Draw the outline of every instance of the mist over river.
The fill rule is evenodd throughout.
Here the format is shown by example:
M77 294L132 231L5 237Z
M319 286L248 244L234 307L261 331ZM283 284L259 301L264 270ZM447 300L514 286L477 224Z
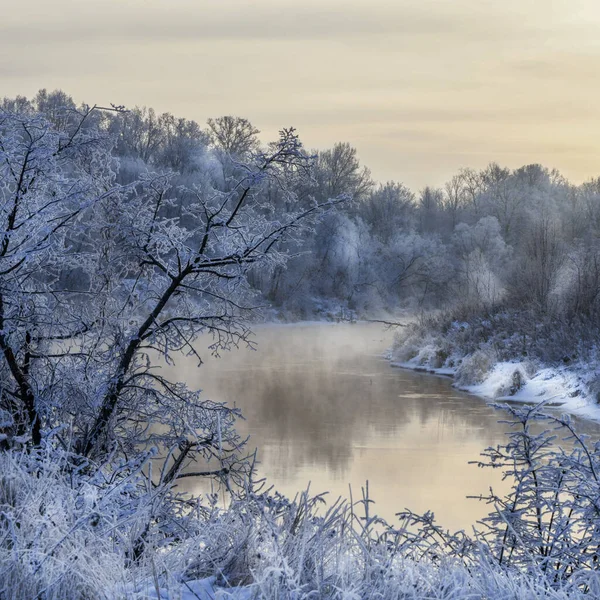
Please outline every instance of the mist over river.
M468 528L489 511L485 503L465 497L487 493L491 484L497 490L507 489L498 470L482 469L470 464L484 448L501 442L508 425L497 422L505 416L478 397L452 389L450 379L391 367L383 355L392 342L393 333L374 323L343 324L312 323L291 325L264 325L255 327L256 350L241 348L213 358L207 348L211 340L202 338L197 346L205 362L200 368L193 359L178 359L173 375L194 387L202 387L205 397L240 407L246 420L238 423L242 433L250 436L249 449L259 448L259 471L278 491L292 496L310 483L312 493L330 491L329 500L348 495L350 483L356 500L367 478L377 514L394 523L395 513L407 508L419 512L433 510L439 523L450 529ZM579 428L597 436L600 426L589 422L579 423ZM199 491L201 487L193 479L183 479L182 488Z

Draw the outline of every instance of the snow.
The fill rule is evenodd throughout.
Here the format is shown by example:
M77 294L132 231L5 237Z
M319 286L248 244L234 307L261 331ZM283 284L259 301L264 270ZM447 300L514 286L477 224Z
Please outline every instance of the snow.
M415 360L407 361L397 361L391 360L390 364L393 367L401 368L418 372L429 373L427 374L449 377L454 377L457 369L448 367L437 368L426 365L419 364L419 362Z
M530 367L528 363L516 361L505 361L496 363L481 382L465 385L452 384L457 388L492 401L505 401L529 403L545 402L550 407L559 408L564 412L600 422L600 407L594 398L592 393L588 388L586 375L592 370L586 365L577 365L569 367L556 367L542 366L532 375L528 374ZM454 377L457 371L456 367L446 367L436 368L426 365L420 364L421 353L410 361L391 361L391 366L442 376ZM510 390L515 372L519 372L522 382L522 387L511 395Z
M143 585L138 587L134 590L126 590L127 598L131 598L131 600L249 600L255 596L254 590L250 587L233 587L225 589L215 585L215 576L198 580L185 581L181 584L181 588L174 590L170 587L159 587L153 582L147 582Z

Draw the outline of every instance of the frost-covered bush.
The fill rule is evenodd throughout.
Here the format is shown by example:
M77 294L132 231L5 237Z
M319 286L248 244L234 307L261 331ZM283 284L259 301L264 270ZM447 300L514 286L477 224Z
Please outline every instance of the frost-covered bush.
M119 585L125 582L125 554L114 551L127 525L115 517L114 505L108 504L101 491L91 483L83 484L75 473L68 473L68 463L53 456L41 457L37 460L23 452L0 453L0 597L14 600L88 598L109 598ZM111 535L101 534L115 525L119 528ZM69 478L75 483L69 487Z
M530 408L502 407L509 412L511 430L508 443L487 450L480 464L503 469L512 482L512 491L505 497L498 497L492 492L486 500L496 508L483 521L484 526L480 538L486 545L499 565L511 566L526 571L538 571L557 581L571 581L580 586L582 590L591 591L588 586L594 585L597 594L599 579L597 569L600 529L598 525L600 517L600 445L591 443L583 436L578 435L569 419L545 415L540 406ZM570 445L570 451L556 446L557 439Z
M493 349L489 348L483 348L476 351L472 354L463 359L456 372L455 379L457 384L461 386L472 385L482 383L497 361L497 355Z
M600 404L600 374L596 373L596 374L589 378L587 382L587 388L597 403Z
M425 332L422 326L417 324L410 324L404 328L401 328L395 333L393 345L391 351L391 355L394 361L402 363L411 363L415 365L424 366L437 369L446 366L449 358L451 358L454 350L451 344L441 336L432 335Z
M425 345L421 333L413 326L409 326L405 328L400 328L395 332L392 350L392 356L395 361L400 362L408 362L417 356L421 348Z
M504 598L596 598L600 592L600 575L597 566L600 537L600 449L577 434L568 420L543 415L539 408L506 408L511 432L505 444L486 450L479 464L504 469L513 489L505 496L489 495L490 512L473 536L449 533L435 522L432 514L401 513L397 522L388 524L376 517L367 485L358 499L325 505L323 497L304 493L292 500L252 483L224 509L213 500L175 495L170 487L153 484L148 469L152 455L146 461L106 463L93 475L70 454L57 451L11 451L0 454L0 599L164 598L190 600L202 589L213 598L317 598L334 599L375 597L414 600ZM555 446L556 437L570 441L570 452Z

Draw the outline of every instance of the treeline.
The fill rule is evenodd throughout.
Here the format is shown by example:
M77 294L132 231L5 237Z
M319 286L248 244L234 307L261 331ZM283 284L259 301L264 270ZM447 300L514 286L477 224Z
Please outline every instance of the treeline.
M294 242L287 242L286 252L293 257L284 266L248 272L249 282L289 319L331 314L348 309L365 316L392 313L399 308L422 309L441 308L458 310L463 317L503 307L526 310L540 317L559 314L566 319L581 318L596 319L600 294L600 245L597 241L600 224L600 177L575 187L558 172L535 164L512 170L493 163L482 170L462 169L440 188L427 187L416 193L399 182L374 183L368 169L360 164L355 147L340 142L331 149L315 151L311 178L298 178L291 206L289 193L273 182L264 188L263 210L274 217L344 194L352 199ZM228 116L209 119L205 125L166 113L157 114L150 108L125 110L95 111L85 125L106 130L116 141L114 152L119 161L118 180L125 185L149 170L175 172L175 183L203 190L231 191L246 160L261 149L260 132L246 119ZM66 93L41 91L31 101L21 97L3 100L4 110L45 114L59 131L78 122L77 106ZM181 218L192 199L183 193L170 209Z

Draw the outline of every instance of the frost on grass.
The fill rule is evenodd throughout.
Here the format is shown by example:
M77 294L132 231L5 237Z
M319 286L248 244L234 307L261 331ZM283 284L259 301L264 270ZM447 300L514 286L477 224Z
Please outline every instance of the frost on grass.
M291 501L249 480L247 488L222 509L212 498L181 497L170 487L153 485L148 476L147 463L120 469L108 463L94 476L73 464L73 456L57 450L11 451L0 455L2 482L0 497L0 597L13 599L46 598L341 598L457 599L470 598L596 598L600 592L600 575L597 568L600 539L600 448L578 435L567 418L548 417L538 409L507 408L510 433L505 444L484 451L479 464L502 469L513 484L510 494L500 498L491 491L483 500L490 504L490 512L471 537L462 532L451 534L436 523L432 514L401 513L392 525L378 519L366 485L355 503L339 500L325 505L323 496L311 496L308 490ZM573 450L568 453L555 447L555 437L571 441ZM139 537L143 532L145 543L140 548Z
M483 383L497 362L497 357L494 351L488 348L483 348L476 351L464 359L462 361L456 372L456 381L458 385L470 385Z

